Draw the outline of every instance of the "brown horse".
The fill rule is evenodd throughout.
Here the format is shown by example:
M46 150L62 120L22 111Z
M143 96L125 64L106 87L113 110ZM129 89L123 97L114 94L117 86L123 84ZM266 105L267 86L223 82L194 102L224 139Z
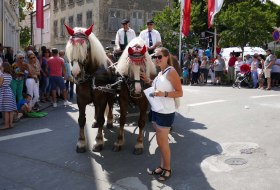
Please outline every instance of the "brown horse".
M129 102L132 102L138 106L140 111L140 115L138 120L139 132L136 144L134 148L134 154L142 154L144 148L143 141L143 129L146 123L147 111L149 103L143 91L145 87L144 83L140 79L140 72L145 72L148 77L156 74L156 69L155 65L152 61L147 51L144 41L140 38L135 38L129 43L120 58L116 67L116 72L122 76L123 80L121 84L121 88L119 92L120 119L120 126L117 140L114 144L113 151L119 151L124 144L124 126L126 122L126 117L128 109Z
M114 83L114 76L110 69L108 69L110 62L100 42L92 32L93 25L87 29L83 28L75 28L73 29L66 25L65 25L70 36L70 38L66 46L66 54L72 66L71 70L76 86L77 102L79 109L79 115L78 122L80 129L79 137L76 148L77 153L81 153L86 151L86 142L84 129L86 121L86 115L85 113L87 105L93 103L95 107L95 122L94 127L98 127L98 133L96 137L96 143L92 150L95 151L101 151L104 145L102 129L105 121L104 116L105 109L109 101L112 102L114 90L107 85ZM113 119L112 111L107 118L107 127L112 127ZM112 103L110 103L111 107Z

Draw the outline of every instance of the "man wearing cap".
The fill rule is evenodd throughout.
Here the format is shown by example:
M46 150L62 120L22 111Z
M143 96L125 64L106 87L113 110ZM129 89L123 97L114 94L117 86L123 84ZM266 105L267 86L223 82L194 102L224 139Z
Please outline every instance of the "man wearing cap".
M271 70L272 66L275 62L274 56L272 54L270 49L267 49L266 52L267 56L265 61L264 64L264 75L267 80L267 86L266 90L270 90L271 88Z
M147 23L147 29L146 29L142 31L141 32L139 36L141 38L145 41L146 45L148 48L148 50L149 54L153 54L155 49L159 46L161 45L161 36L159 32L157 30L153 29L154 25L154 21L152 20L148 20Z
M122 28L120 28L117 32L115 40L116 50L120 52L122 52L130 41L134 38L136 37L135 31L129 27L129 20L127 19L123 19L121 23L122 24Z

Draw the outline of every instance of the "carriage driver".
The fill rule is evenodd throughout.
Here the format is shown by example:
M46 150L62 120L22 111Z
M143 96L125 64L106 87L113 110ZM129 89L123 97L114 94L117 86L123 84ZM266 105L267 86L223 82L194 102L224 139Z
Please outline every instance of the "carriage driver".
M122 24L122 28L120 28L117 32L115 40L116 50L118 52L122 53L122 52L130 41L134 38L136 37L135 31L129 27L129 22L131 22L127 19L123 19L121 23Z

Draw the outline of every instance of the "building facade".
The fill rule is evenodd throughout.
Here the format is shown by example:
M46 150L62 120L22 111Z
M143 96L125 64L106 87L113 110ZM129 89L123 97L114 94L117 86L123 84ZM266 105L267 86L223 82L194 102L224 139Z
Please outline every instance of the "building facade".
M19 35L20 34L19 19L18 0L1 0L0 3L0 43L2 43L4 47L12 47L14 50L14 52L18 51L19 49L20 40Z
M51 20L50 24L51 36L51 46L56 47L63 50L68 39L68 35L63 23L65 23L72 27L82 27L87 28L94 23L94 27L93 32L104 46L110 46L112 40L114 40L117 31L121 26L121 20L125 18L129 19L131 28L133 28L138 35L143 28L144 28L147 20L153 18L154 14L164 9L171 2L168 0L110 0L106 1L100 0L54 0L50 2L51 6Z

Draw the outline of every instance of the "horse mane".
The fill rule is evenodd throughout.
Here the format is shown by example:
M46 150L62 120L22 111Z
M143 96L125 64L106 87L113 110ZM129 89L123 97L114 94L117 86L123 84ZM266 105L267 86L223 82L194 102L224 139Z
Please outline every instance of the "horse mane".
M88 40L90 44L90 52L92 60L95 60L97 65L99 66L104 65L106 69L108 65L111 62L107 56L105 51L101 43L93 33L92 33L88 36ZM73 44L70 39L67 43L66 46L65 50L66 49L65 53L70 63L71 62L74 60L81 61L81 62L85 60L87 57L87 43L78 44L80 43ZM86 28L75 27L74 29L75 33L80 32L84 33L86 30Z
M120 58L116 67L116 71L122 75L127 76L130 64L128 56L128 48L131 47L132 47L137 44L141 46L142 48L145 44L145 42L140 37L136 37L131 41L129 43L123 52ZM147 51L145 54L146 73L147 77L150 77L150 75L155 75L156 73L156 67L154 63L153 63L150 55L149 55Z

